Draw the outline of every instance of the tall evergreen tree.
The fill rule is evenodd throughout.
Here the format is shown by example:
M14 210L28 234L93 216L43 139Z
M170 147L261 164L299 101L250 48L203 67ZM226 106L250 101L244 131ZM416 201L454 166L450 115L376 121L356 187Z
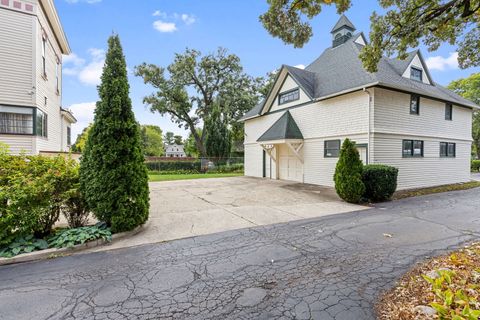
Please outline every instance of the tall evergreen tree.
M205 145L206 151L208 156L212 157L221 158L226 158L230 155L231 145L231 138L227 123L225 119L222 119L222 115L220 110L218 106L214 106L205 124L206 135L205 138Z
M90 131L81 162L80 177L82 191L89 206L97 218L111 226L113 232L118 232L130 230L143 223L148 219L149 201L148 178L147 171L144 162L140 129L133 112L129 92L125 59L118 35L112 35L108 41L108 49L101 79L101 84L98 89L100 99L96 106L94 122Z
M365 186L362 180L363 165L360 159L359 153L353 142L347 138L342 145L340 152L339 160L337 161L336 168L334 175L335 188L338 195L344 200L351 203L359 203L365 191Z

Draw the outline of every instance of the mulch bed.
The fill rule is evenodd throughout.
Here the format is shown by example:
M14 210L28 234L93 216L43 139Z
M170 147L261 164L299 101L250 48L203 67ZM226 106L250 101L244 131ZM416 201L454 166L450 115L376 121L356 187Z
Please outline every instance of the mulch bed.
M443 294L447 289L454 294L460 290L470 298L469 309L474 310L480 310L480 243L475 243L462 249L449 254L431 259L416 266L406 274L397 282L397 286L382 296L376 306L377 316L379 320L415 320L438 319L473 319L461 315L465 305L455 296L452 303L448 307L448 316L443 316L432 307L432 303L445 304L445 300L440 297L442 293L434 292L433 287L422 275L426 275L431 278L440 277L439 271L453 272L450 284L446 280L441 286ZM450 314L459 314L460 318L455 318Z

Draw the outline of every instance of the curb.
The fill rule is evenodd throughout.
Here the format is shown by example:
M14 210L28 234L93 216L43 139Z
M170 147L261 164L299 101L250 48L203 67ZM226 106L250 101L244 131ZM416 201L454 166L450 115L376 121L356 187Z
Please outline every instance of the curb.
M77 252L101 246L110 244L121 239L134 236L142 231L146 228L150 221L148 221L142 225L135 228L134 230L115 234L112 235L112 240L109 242L103 239L99 239L82 244L76 245L70 248L54 248L37 251L30 253L21 254L17 256L10 258L0 258L0 266L41 260L54 258L63 256L67 256Z

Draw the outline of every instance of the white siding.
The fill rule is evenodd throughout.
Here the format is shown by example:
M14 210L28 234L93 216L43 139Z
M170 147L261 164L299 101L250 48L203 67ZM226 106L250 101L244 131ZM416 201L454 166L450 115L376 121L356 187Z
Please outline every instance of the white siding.
M290 90L297 88L299 88L299 86L296 82L291 76L287 76L280 90L278 95L276 96L274 100L271 108L270 111L274 111L287 108L296 105L304 103L310 101L310 99L306 93L301 89L299 89L300 94L299 95L299 100L294 101L287 103L279 105L279 100L278 96L283 93Z
M400 136L375 134L374 139L375 157L374 162L393 166L399 169L398 184L398 190L404 189L424 187L470 181L470 157L471 143L468 141L420 137L410 137L407 139L424 140L424 157L414 158L402 158L402 141L404 137ZM440 141L452 142L456 142L456 158L441 158L439 155Z
M304 182L322 185L333 186L333 173L338 158L324 158L324 141L329 140L350 138L358 143L367 143L368 117L368 95L362 92L356 92L349 94L295 108L289 110L302 133L305 141L302 151L304 156ZM261 177L263 172L262 155L262 149L256 141L263 133L271 127L276 120L284 114L283 110L245 121L245 175ZM274 165L272 171L272 177L276 179ZM267 164L270 162L267 154ZM266 174L269 176L269 169Z
M34 98L31 93L34 85L33 72L34 40L34 35L35 17L21 12L13 11L0 7L0 104L5 104L25 106L32 106L34 103Z
M451 121L445 119L445 103L425 98L420 98L420 110L419 115L414 115L410 114L410 94L402 93L384 89L375 88L374 93L375 97L374 102L374 118L373 129L375 132L407 135L428 136L433 137L466 140L472 140L472 131L471 124L472 110L470 109L457 106L453 106L453 117Z
M418 55L418 54L414 57L402 76L408 78L410 78L411 72L411 67L415 67L418 69L423 70L422 73L422 82L427 84L431 84L427 75L426 70L426 66L423 66L423 65Z
M34 137L29 135L0 135L0 142L5 143L9 146L9 153L17 155L21 153L30 154L34 154L34 143L33 141Z
M37 137L37 152L42 151L61 151L62 147L62 118L60 110L61 104L61 92L57 93L56 86L56 79L55 72L57 57L61 60L61 51L53 33L49 25L44 12L40 8L37 12L36 43L36 76L37 88L36 93L37 107L48 114L48 138ZM45 79L42 74L42 29L46 32L47 37L46 56L46 70L47 78ZM61 73L60 71L59 82L59 86L61 90ZM47 104L45 107L45 96L47 99Z

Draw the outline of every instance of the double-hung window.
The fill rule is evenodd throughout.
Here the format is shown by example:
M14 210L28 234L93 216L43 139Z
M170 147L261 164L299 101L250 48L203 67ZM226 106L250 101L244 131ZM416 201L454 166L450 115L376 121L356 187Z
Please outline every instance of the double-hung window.
M295 89L282 93L279 94L279 99L278 103L279 105L294 101L299 99L299 88Z
M41 50L42 58L42 75L46 78L47 73L46 70L46 52L47 40L45 36L43 36L42 39L42 46Z
M403 148L402 153L403 157L423 157L424 153L424 141L418 140L403 140Z
M40 110L41 109L36 109L35 122L35 134L38 136L47 137L48 118L47 114Z
M23 107L3 106L0 105L0 134L27 134L32 135L34 127L33 119L34 115L34 108L27 107Z
M411 96L410 103L410 114L412 114L419 115L420 107L420 97L417 95L412 94Z
M440 142L440 157L455 157L456 155L456 144L454 143L444 142Z
M338 157L339 157L341 140L329 140L324 142L324 157L328 158L329 157L333 157L331 158Z
M445 120L452 120L452 118L453 108L451 103L446 103L445 106Z

